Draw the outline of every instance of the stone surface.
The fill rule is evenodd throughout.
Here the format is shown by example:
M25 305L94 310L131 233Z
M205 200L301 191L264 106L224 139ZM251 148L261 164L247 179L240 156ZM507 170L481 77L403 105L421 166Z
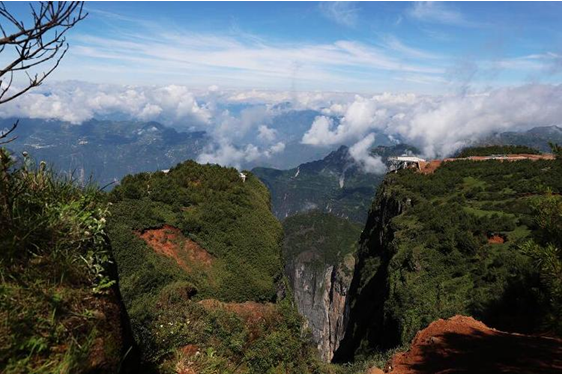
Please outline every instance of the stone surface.
M305 317L307 324L317 345L321 357L325 362L330 362L344 335L349 311L348 298L348 292L352 278L355 261L351 253L337 266L330 265L320 266L318 260L318 255L311 252L304 252L299 255L292 264L287 266L287 273L291 282L295 300L299 313Z

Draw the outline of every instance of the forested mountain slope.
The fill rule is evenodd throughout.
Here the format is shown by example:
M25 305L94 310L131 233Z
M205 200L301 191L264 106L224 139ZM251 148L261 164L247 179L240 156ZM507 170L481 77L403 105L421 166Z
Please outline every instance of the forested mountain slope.
M296 213L317 210L328 213L363 224L365 220L371 202L378 186L384 177L380 174L366 173L350 156L348 147L342 146L337 150L332 152L323 159L303 164L296 168L288 170L280 170L268 168L255 168L251 171L262 180L271 191L272 197L273 212L281 220ZM373 154L380 156L385 160L388 156L399 155L409 152L416 152L415 148L405 145L399 145L391 147L379 146L373 150Z
M555 125L550 126L536 127L526 131L520 132L506 132L495 134L480 140L477 144L482 145L519 145L534 148L544 152L549 152L550 150L549 143L553 142L554 143L562 144L562 127Z
M266 187L251 173L244 182L236 170L215 165L199 165L191 160L172 168L169 172L145 173L126 177L110 195L112 215L108 231L119 270L123 298L131 318L132 328L145 364L159 371L232 372L309 372L316 360L317 354L301 335L301 321L290 301L283 296L284 284L281 253L282 227L270 211L270 197Z
M562 163L558 160L504 162L490 161L457 161L443 164L434 174L426 175L409 170L388 174L378 192L360 241L357 264L351 289L351 313L346 335L336 356L337 360L362 359L376 351L409 343L417 332L439 318L446 318L459 314L473 316L492 327L512 332L529 333L560 330L554 318L560 311L559 285L551 282L559 277L555 270L544 270L537 260L550 249L544 235L544 220L536 220L537 212L542 212L545 199L552 200L561 207L559 195L562 191ZM557 209L552 209L550 218L560 218ZM561 264L556 254L551 256L552 264ZM540 244L534 251L532 243Z

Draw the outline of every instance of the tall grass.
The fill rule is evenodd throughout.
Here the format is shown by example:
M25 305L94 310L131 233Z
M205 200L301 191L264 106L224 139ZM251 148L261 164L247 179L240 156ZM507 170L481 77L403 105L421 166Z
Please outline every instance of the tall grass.
M94 338L100 335L96 327L101 320L94 317L96 310L103 310L96 295L103 294L105 289L114 282L105 270L110 260L110 248L105 232L105 223L108 212L103 193L93 185L79 186L72 178L60 175L49 169L43 161L37 166L26 156L18 160L5 149L0 150L0 299L0 372L73 372L88 369L86 360Z

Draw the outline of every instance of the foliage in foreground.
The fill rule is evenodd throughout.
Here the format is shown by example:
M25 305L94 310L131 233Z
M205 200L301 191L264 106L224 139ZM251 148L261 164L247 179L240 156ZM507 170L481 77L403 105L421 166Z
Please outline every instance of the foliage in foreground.
M0 372L64 372L117 371L121 357L120 307L110 286L114 283L106 270L111 257L105 233L105 219L107 212L99 193L94 187L79 188L71 181L57 177L41 163L39 168L32 167L27 158L18 166L6 150L0 149L0 274L2 281L0 292Z

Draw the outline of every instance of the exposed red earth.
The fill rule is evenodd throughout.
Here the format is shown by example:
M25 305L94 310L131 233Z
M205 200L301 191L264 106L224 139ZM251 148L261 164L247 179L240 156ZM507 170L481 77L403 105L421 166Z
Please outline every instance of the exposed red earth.
M542 336L535 336L504 332L491 328L471 317L461 316L455 316L447 320L439 319L417 333L412 343L410 350L394 355L386 370L391 373L562 373L562 339Z
M488 237L488 243L493 244L501 244L505 242L505 238L503 236L496 234L493 235Z
M160 228L145 230L138 235L157 253L174 259L178 265L187 271L191 270L191 265L200 265L204 267L210 267L213 261L213 257L204 249L195 242L183 235L179 229L169 225L165 225Z
M485 161L484 160L512 161L529 160L554 160L555 156L552 154L510 154L503 156L473 156L465 158L450 158L426 161L427 162L420 162L420 168L422 173L426 174L430 174L434 172L442 163L455 161L460 160Z

